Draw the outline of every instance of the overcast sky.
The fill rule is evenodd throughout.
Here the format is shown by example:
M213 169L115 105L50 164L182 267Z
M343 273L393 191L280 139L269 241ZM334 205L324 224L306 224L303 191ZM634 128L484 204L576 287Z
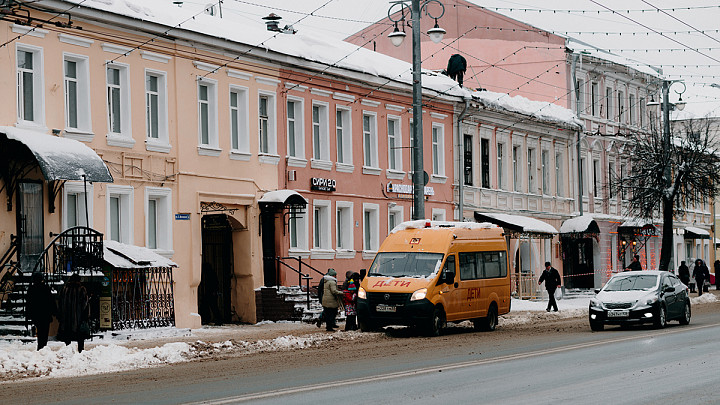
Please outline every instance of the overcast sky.
M682 97L688 103L686 110L697 116L711 115L720 116L720 89L710 86L720 80L720 2L705 0L549 0L542 1L521 0L469 0L474 3L551 32L576 38L617 54L661 68L667 79L684 79L686 90ZM282 24L292 24L299 32L341 39L386 16L390 3L384 0L223 0L223 18L237 18L239 23L243 21L258 21L272 11L284 18ZM683 91L683 84L674 84L671 91L671 102L677 99L676 91ZM198 7L211 1L186 1L183 7ZM456 0L441 0L446 7L454 4Z

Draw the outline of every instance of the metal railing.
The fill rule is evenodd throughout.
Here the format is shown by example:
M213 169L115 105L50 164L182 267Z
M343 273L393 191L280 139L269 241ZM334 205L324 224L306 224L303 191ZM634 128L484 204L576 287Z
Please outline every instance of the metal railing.
M112 326L114 330L129 328L143 328L167 326L175 326L172 268L168 267L146 268L122 269L114 268L112 272Z
M50 234L55 237L47 246L38 259L32 272L43 272L47 280L58 281L64 276L74 272L90 274L101 269L103 254L103 234L91 228L79 226L67 229L59 234Z
M533 273L526 273L511 273L511 294L517 298L522 299L536 299L540 297L541 293L538 288L537 279Z
M324 277L324 273L316 269L312 266L302 261L302 259L298 257L276 257L276 262L278 268L282 265L294 272L298 274L298 284L302 289L302 284L303 280L305 281L307 307L309 310L310 306L310 281L312 278L309 271L308 273L302 273L303 266L316 273ZM284 261L287 260L297 260L297 269Z

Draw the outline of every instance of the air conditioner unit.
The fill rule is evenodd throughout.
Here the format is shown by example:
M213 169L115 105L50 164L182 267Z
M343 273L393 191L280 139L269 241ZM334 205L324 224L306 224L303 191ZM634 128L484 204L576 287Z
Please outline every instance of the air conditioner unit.
M295 181L296 179L296 170L288 170L288 181Z

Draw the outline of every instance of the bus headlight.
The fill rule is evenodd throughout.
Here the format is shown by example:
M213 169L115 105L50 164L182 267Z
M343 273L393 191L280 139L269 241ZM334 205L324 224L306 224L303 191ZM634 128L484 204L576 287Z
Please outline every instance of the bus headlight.
M424 288L414 291L410 299L410 301L422 300L423 299L426 297L427 289L428 288Z
M358 298L362 299L366 299L367 295L365 289L361 287L358 289L357 296Z

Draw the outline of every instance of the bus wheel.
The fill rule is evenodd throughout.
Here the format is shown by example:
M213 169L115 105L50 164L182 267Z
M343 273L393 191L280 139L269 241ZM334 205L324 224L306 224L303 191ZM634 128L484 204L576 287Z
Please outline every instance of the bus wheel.
M372 332L377 331L377 327L374 323L369 320L361 318L358 318L358 325L361 332Z
M443 310L439 307L435 307L432 318L427 326L427 332L426 330L428 336L439 336L442 328L445 326L445 315Z
M498 315L496 306L493 303L488 310L487 316L484 318L473 319L473 323L475 330L490 331L494 331L498 324Z

